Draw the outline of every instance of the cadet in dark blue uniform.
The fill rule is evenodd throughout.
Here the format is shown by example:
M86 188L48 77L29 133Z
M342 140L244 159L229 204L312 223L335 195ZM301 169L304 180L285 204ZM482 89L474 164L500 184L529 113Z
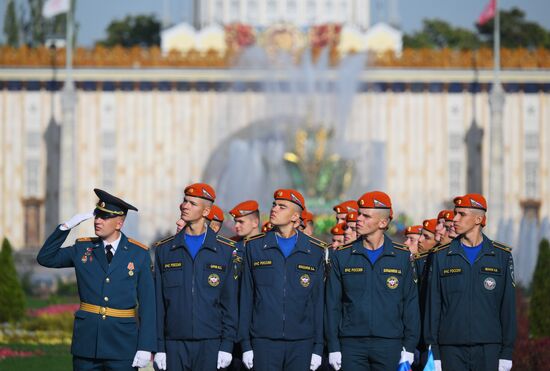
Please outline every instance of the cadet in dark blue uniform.
M275 226L274 230L252 238L247 241L242 281L239 332L243 352L243 362L246 367L264 371L292 371L315 370L320 366L323 347L324 254L325 244L294 229L296 223L305 207L304 197L295 190L282 189L275 192L274 196L275 200L270 213L270 222Z
M159 369L178 370L214 370L227 367L233 358L231 354L236 337L238 315L237 282L233 269L232 253L235 247L233 241L214 233L206 224L206 218L215 199L215 193L210 185L199 183L186 187L181 217L186 223L185 229L175 235L156 244L155 259L155 274L158 338L159 353L155 354L155 362Z
M93 212L76 215L58 227L46 241L40 251L37 258L38 263L46 267L56 268L75 267L79 295L81 301L80 308L75 314L73 337L71 349L73 356L73 369L78 370L133 370L133 367L146 367L156 346L155 336L156 332L155 321L154 289L150 257L147 247L120 232L128 210L138 211L135 207L99 189L93 189L100 199ZM95 238L79 238L74 245L66 248L61 247L73 227L94 216Z
M454 199L455 207L454 227L459 236L448 245L437 250L433 257L424 327L425 342L432 345L437 368L447 371L461 370L508 371L512 366L512 356L516 332L515 301L513 262L510 248L490 240L482 233L487 205L485 199L480 194L468 194Z
M391 200L387 194L376 191L364 194L359 200L359 212L357 224L357 232L361 237L352 243L341 247L331 255L331 268L326 291L326 332L329 354L329 362L337 371L341 368L347 371L353 370L382 371L395 370L402 359L413 363L414 351L418 341L420 328L417 287L414 267L410 260L410 253L406 247L391 241L384 233L392 217Z

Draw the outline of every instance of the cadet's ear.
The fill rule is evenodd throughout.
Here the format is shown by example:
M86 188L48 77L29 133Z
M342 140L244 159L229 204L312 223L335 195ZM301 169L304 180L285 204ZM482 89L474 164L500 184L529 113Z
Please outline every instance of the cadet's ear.
M125 216L118 216L116 217L117 221L115 228L118 232L119 231L121 230L125 220Z

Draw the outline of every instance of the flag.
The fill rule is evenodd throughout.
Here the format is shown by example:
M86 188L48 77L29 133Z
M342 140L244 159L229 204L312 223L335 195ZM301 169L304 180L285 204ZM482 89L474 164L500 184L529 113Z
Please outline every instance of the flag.
M436 371L435 363L433 353L431 349L431 344L429 347L427 361L423 371Z
M411 365L410 365L408 361L404 361L404 362L399 363L397 371L412 371Z
M494 17L496 12L496 0L489 0L489 2L485 7L483 11L480 15L477 22L480 26L486 23Z
M70 8L70 0L47 0L44 4L42 10L42 15L46 18L50 18L55 16L59 14L68 12Z

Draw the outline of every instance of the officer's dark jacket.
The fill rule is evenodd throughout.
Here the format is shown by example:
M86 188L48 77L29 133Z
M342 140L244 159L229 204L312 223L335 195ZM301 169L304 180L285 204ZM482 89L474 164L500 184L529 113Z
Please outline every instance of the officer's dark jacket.
M324 255L324 243L297 231L298 235L295 248L286 259L277 244L275 231L270 231L265 234L261 234L248 240L245 251L245 263L243 268L240 305L239 337L244 351L251 350L251 338L265 338L275 340L291 340L312 339L314 343L314 354L322 355L323 347Z
M146 247L122 234L121 238L112 262L108 265L102 240L98 238L82 238L77 240L74 245L66 248L60 248L71 230L63 231L58 228L48 237L37 257L38 263L46 267L54 268L75 267L79 295L82 302L95 305L117 309L134 309L138 304L139 326L136 318L125 318L107 317L103 320L101 315L78 310L75 314L73 337L71 351L74 356L92 358L122 360L133 359L137 350L156 352L156 343L154 337L156 333L153 277L151 271L151 259Z
M329 352L340 352L340 337L375 337L393 339L400 339L408 352L413 352L419 339L420 323L415 269L410 259L410 253L406 247L392 242L390 237L384 236L383 252L373 265L370 261L361 238L340 248L331 254L331 269L326 288L326 302L325 329Z
M438 249L434 255L432 266L427 306L425 315L424 334L426 343L432 345L435 359L439 359L439 345L503 344L500 358L511 360L516 333L515 302L515 294L513 272L513 261L510 248L490 240L483 234L483 244L479 256L471 266L458 237L448 247Z
M435 250L442 247L438 246L431 251L423 253L415 254L414 258L414 262L416 266L416 271L418 275L418 284L417 284L419 296L419 302L421 325L419 345L418 347L422 352L426 349L425 345L426 345L423 335L425 308L426 308L427 294L429 287L429 279L433 257Z
M165 352L165 340L196 340L221 339L220 351L231 352L236 338L238 315L237 280L234 276L232 257L235 242L221 236L216 236L215 232L207 228L205 239L194 260L191 256L185 242L185 230L156 244L155 259L155 277L157 312L158 344L159 351Z

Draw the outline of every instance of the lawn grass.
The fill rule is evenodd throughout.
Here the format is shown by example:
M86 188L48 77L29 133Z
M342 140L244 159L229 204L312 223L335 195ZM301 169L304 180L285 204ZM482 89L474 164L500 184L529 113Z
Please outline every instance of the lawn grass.
M0 361L0 370L5 371L42 371L46 370L51 371L63 371L72 369L72 357L70 353L70 346L66 345L27 345L11 344L8 346L3 345L2 347L7 347L14 350L31 351L39 351L43 354L35 356L22 358L8 358Z

